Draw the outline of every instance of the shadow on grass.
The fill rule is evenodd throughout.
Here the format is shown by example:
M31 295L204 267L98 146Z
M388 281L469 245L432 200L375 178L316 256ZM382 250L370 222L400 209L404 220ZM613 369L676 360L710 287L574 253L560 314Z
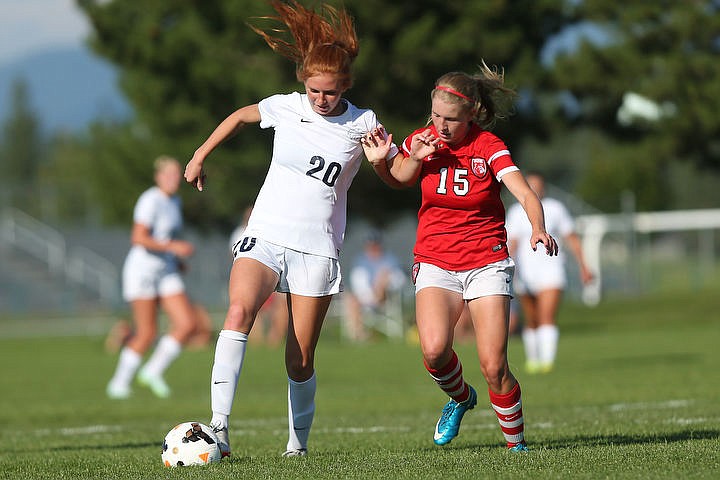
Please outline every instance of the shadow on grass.
M579 435L570 437L533 442L529 442L530 449L567 449L581 447L593 447L615 445L640 445L665 444L698 440L713 440L720 439L720 430L686 430L681 432L637 435L612 434L608 435ZM457 450L477 451L479 447L494 450L504 445L498 442L490 444L466 444L448 445L440 449L434 446L420 447L424 451Z
M110 443L86 445L77 444L56 446L56 447L43 448L40 450L45 451L57 452L70 451L97 450L109 450L132 449L141 449L149 447L157 447L158 451L160 451L162 447L162 442L139 442L137 443ZM29 450L23 450L27 452Z
M664 444L700 440L715 440L720 439L720 430L686 430L672 433L655 433L639 435L612 434L608 435L580 435L569 437L529 443L530 448L555 449L565 449L581 447L593 447L615 445L641 445ZM130 443L82 445L66 445L54 447L37 449L37 451L53 452L95 450L142 449L155 446L160 451L161 445L157 442L139 442L137 443ZM472 450L476 452L478 448L497 449L503 444L496 442L490 444L462 444L450 445L440 448L436 446L423 446L418 449L422 451L463 450ZM240 463L247 460L240 456L238 457L230 458L228 463ZM23 449L24 453L32 452L32 449Z
M720 439L720 430L684 430L684 431L669 433L658 433L631 435L618 434L604 435L580 435L572 437L560 439L543 441L537 445L550 449L569 448L581 446L633 445L665 444L697 440Z

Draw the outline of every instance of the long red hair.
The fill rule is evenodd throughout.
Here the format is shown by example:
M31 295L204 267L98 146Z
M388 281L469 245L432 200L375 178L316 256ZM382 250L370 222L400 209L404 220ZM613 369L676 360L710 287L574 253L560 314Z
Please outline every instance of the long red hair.
M286 29L276 28L264 29L250 25L253 30L260 35L273 50L296 63L296 78L302 82L318 74L329 73L338 75L345 89L352 87L351 65L359 52L359 45L352 18L344 9L339 10L326 4L322 4L320 13L307 9L294 0L288 3L277 0L271 0L270 4L277 13L277 16L258 17L262 19L277 21L285 25ZM292 41L285 40L278 36L288 32L292 37Z

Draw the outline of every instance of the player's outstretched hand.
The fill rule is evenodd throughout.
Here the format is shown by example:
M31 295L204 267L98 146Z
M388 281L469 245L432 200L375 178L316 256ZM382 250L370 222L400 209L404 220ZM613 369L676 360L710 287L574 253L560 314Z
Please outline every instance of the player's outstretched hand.
M442 147L441 140L433 135L431 130L428 129L414 136L411 143L411 156L418 160L422 159L434 153L437 149Z
M531 240L531 247L535 252L538 243L542 243L545 247L546 254L550 256L556 256L558 253L558 245L555 239L549 234L545 232L540 232L536 233L533 233Z
M206 183L206 176L203 170L202 163L201 161L197 160L195 156L190 161L186 166L184 174L184 179L199 191L203 191L203 189Z
M392 143L392 134L388 134L382 125L380 125L362 137L361 142L365 155L371 165L377 166L384 162L390 150Z

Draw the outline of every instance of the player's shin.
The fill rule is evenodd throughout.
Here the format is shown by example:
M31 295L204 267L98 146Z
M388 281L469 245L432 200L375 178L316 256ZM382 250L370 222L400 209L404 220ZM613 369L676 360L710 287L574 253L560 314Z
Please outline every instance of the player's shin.
M289 436L287 447L287 452L307 450L308 439L313 420L315 409L316 375L313 373L312 377L306 381L302 382L296 382L288 378L288 407L289 429Z
M511 448L518 444L525 444L524 435L524 421L523 417L520 385L516 384L511 391L505 394L496 394L489 390L489 395L492 407L496 414L503 434L507 443L508 448Z
M216 347L211 379L211 401L214 418L217 413L220 418L225 417L224 427L227 427L227 417L231 411L239 376L242 368L247 342L247 334L230 330L222 330L219 335Z

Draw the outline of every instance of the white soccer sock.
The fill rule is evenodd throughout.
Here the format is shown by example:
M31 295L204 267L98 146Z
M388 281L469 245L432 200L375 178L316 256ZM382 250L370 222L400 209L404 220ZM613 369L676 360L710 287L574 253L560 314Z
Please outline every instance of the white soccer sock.
M110 382L113 386L128 388L142 360L142 356L140 354L128 347L124 347L120 353L117 366L113 376Z
M289 439L287 445L287 450L307 449L307 445L310 431L315 411L315 404L314 399L317 386L315 372L312 377L306 381L302 382L296 382L288 377L288 408L289 430Z
M522 331L522 339L526 358L526 362L531 363L537 363L540 361L537 329L525 327Z
M537 334L539 349L539 359L544 364L553 364L556 356L559 335L559 331L557 325L541 325L537 330Z
M248 338L247 334L231 330L221 330L217 341L211 377L211 404L213 415L211 423L223 427L227 427L239 377L242 367Z
M161 377L170 364L178 357L182 349L182 345L173 337L169 335L164 335L158 342L152 355L145 364L142 369L144 373L152 377Z

